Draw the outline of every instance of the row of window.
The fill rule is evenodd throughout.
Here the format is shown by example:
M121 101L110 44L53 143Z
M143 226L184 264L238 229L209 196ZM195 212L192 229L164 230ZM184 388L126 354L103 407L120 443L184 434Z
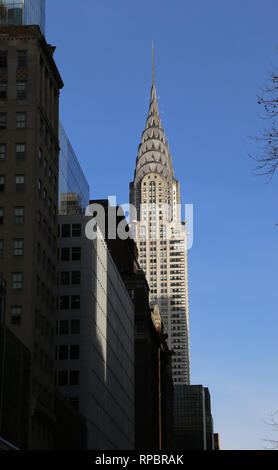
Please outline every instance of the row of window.
M81 237L81 224L59 224L58 227L58 237L66 238L67 237Z
M69 296L58 296L57 299L57 309L62 310L76 309L80 309L80 295L73 295Z
M58 272L57 275L57 284L60 285L80 285L81 279L81 272L79 271L64 271L62 272Z
M65 370L55 371L55 385L62 386L72 385L71 386L79 385L79 376L80 374L78 370L69 370L71 371Z
M24 239L14 239L13 241L12 254L15 256L23 256L24 252ZM4 256L4 240L2 239L0 239L0 258L3 258Z
M18 174L14 176L14 186L15 192L20 193L24 192L25 190L25 181L26 183L25 175L23 174ZM6 176L4 175L0 175L0 193L5 191L6 187Z
M13 220L14 224L19 225L20 225L24 224L25 214L25 209L26 208L17 206L18 207L14 207ZM5 216L5 211L3 207L0 207L0 225L3 224L4 224Z
M64 248L58 248L57 253L58 262L59 261L68 261L73 260L71 261L76 261L81 259L81 247L66 247Z
M17 112L16 115L16 128L19 129L25 129L27 124L27 113L25 112ZM8 125L7 118L7 113L2 113L1 111L0 116L0 130L3 130L7 129L7 123Z
M53 310L55 307L55 297L51 295L51 292L47 289L46 288L43 282L42 283L39 277L37 277L37 292L40 292L43 300L45 301L46 305L52 308ZM21 272L14 272L16 273L12 273L12 290L17 291L21 291L23 288L23 273ZM19 314L19 310L16 312L17 316L17 317L21 317L22 306L17 308L21 309ZM80 303L80 298L79 300L79 305ZM20 323L19 321L16 323Z
M156 246L157 244L157 242L155 241L150 241L150 246ZM145 241L141 241L140 244L140 246L146 246L146 242ZM160 241L160 245L165 245L168 243L165 241ZM163 247L164 251L166 248L167 247Z
M80 334L80 320L78 319L73 319L71 320L57 320L56 323L56 334L59 335L71 335Z
M20 50L16 52L16 62L17 68L26 68L27 66L27 57L28 59L27 51L25 50ZM7 68L8 64L8 51L0 51L0 68Z
M41 149L39 149L38 154L38 158L40 163L44 168L46 174L48 170L48 175L49 179L53 184L54 189L56 190L57 188L57 178L53 171L53 170L49 164L48 166L47 160L45 157L43 160L43 154ZM27 154L27 148L26 143L17 143L15 144L14 145L14 156L17 161L22 161L26 160ZM7 156L8 147L6 143L0 143L0 161L2 161L6 160Z
M16 206L15 208L14 206L13 219L13 223L17 225L23 225L25 221L25 207L23 206ZM43 221L43 232L47 237L47 223L45 219L44 218L42 222L42 216L40 211L39 210L38 219L38 223L40 227ZM4 224L5 220L5 209L2 207L0 207L0 225ZM48 227L48 242L51 243L51 237L52 235L50 227ZM77 257L72 259L80 259L80 257L78 257L78 253L81 249L77 250L73 249L74 255L72 255ZM56 242L56 238L53 234L53 247L55 247Z
M27 81L17 81L16 84L16 98L19 100L23 100L27 98ZM7 98L8 87L8 83L7 81L4 81L0 82L0 100L6 100Z
M26 158L26 144L24 143L16 143L14 147L14 155L16 160L25 160ZM0 161L5 160L7 156L7 144L5 143L1 143L0 146Z
M58 345L60 346L56 346L56 352L55 359L58 360L79 360L80 358L80 346L78 345Z

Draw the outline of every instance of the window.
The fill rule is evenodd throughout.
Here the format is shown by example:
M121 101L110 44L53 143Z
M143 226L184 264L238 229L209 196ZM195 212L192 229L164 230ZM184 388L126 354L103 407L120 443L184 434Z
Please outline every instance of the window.
M80 237L81 235L81 224L73 224L72 227L72 237Z
M3 258L4 254L4 240L2 239L0 239L0 258Z
M25 160L26 154L26 145L23 143L19 144L16 144L15 149L15 156L17 160Z
M20 306L12 306L11 309L11 322L14 326L15 325L21 324L22 312L22 307Z
M12 276L12 289L15 290L21 290L23 285L23 274L21 273L13 273Z
M71 230L71 228L70 224L62 224L61 229L61 236L64 237L70 237L71 233L70 234Z
M68 320L61 320L60 323L60 335L69 334L69 324Z
M0 82L0 99L2 100L7 98L7 82Z
M13 243L13 252L14 256L22 256L24 252L24 240L22 239L15 239Z
M61 310L65 309L69 309L69 296L60 296L59 301L59 307Z
M67 360L68 358L68 352L69 348L68 345L62 345L58 347L58 356L59 360Z
M3 224L4 222L4 208L1 208L0 206L0 224Z
M80 334L80 320L71 320L71 334Z
M1 51L0 54L0 68L7 68L7 52L5 51Z
M60 386L64 386L68 384L68 372L66 371L58 371L58 385Z
M6 144L0 144L0 160L4 160L6 157Z
M70 248L61 248L61 261L69 261L70 259Z
M5 113L0 113L0 130L5 130L7 126L7 114Z
M81 247L73 247L72 250L72 260L80 260L81 258Z
M5 190L5 177L4 175L0 175L0 192L4 192Z
M24 224L25 210L25 208L23 207L15 207L14 212L14 222L16 225L20 225Z
M71 276L71 283L74 285L80 285L81 274L80 271L72 271Z
M68 272L61 272L60 275L60 284L63 285L69 285L70 283L70 272L66 271Z
M17 51L17 68L26 68L27 64L27 51Z
M26 128L26 112L19 112L17 113L16 114L16 127L17 129L22 128Z
M79 371L73 370L74 371L70 371L69 376L69 384L72 385L79 385Z
M17 81L16 85L16 89L17 99L22 99L20 100L26 99L27 91L27 82L25 81Z
M70 348L70 360L79 360L80 356L80 346L78 345L71 345Z
M71 296L71 309L80 309L80 295L73 295L75 296Z
M25 188L25 176L23 175L16 175L15 178L15 188L16 192L24 192Z

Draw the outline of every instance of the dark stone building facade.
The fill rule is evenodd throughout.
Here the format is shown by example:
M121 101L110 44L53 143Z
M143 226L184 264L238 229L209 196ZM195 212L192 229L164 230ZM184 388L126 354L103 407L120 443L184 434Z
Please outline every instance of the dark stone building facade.
M28 431L26 435L28 449L52 449L55 422L54 405L55 401L54 386L56 283L56 264L59 143L58 133L59 113L59 90L64 86L53 58L54 48L47 43L38 26L0 26L0 81L1 85L0 102L0 225L1 271L6 282L6 326L22 345L31 357L30 381L26 397L28 409Z

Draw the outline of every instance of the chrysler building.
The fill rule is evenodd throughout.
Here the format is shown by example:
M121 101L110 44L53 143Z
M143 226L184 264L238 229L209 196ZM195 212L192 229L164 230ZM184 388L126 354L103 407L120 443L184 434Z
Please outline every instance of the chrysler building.
M172 368L174 384L190 384L189 333L188 290L188 282L186 230L185 222L181 221L180 190L179 181L175 179L169 147L160 119L154 75L154 56L153 54L152 67L152 83L149 110L145 128L142 134L137 156L134 180L130 185L130 203L137 209L134 218L136 225L136 239L141 267L145 273L150 289L150 303L152 307L158 305L164 325L164 331L168 336L168 347L174 351L172 358Z

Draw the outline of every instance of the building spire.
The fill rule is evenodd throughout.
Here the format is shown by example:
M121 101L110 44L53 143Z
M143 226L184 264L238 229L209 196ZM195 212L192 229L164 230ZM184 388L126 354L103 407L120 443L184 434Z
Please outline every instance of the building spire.
M158 115L157 99L155 81L155 75L154 58L154 43L152 40L152 80L151 97L151 105L154 101L156 107L156 111Z
M156 85L155 84L155 78L154 63L154 43L152 40L152 86Z

